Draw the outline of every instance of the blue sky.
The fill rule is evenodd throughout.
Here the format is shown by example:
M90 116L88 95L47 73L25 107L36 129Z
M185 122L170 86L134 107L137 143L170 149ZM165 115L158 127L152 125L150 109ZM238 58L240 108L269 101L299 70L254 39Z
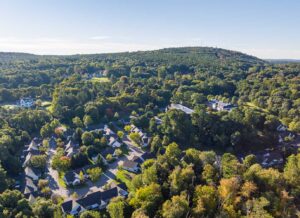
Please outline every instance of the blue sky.
M39 54L60 54L93 53L145 50L167 47L194 46L211 46L240 51L263 58L291 58L300 59L300 1L296 0L173 0L25 0L0 0L0 51L6 51L29 52Z

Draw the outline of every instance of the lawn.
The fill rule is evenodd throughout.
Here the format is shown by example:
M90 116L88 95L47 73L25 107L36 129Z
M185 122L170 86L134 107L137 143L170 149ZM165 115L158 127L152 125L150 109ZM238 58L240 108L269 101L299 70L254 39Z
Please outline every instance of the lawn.
M19 107L16 105L12 105L9 104L1 106L7 110L13 110Z
M58 180L59 186L65 188L67 188L65 181L63 180L64 176L64 174L62 171L60 174L59 172Z
M110 79L106 77L94 77L90 80L94 83L105 83L110 82Z
M269 113L269 111L268 110L255 105L255 104L251 102L247 102L246 104L245 102L245 106L255 109L262 112Z
M130 190L132 186L132 180L135 175L136 174L134 174L122 169L119 169L116 174L116 179L121 182L126 184L126 185Z
M42 101L41 106L43 107L47 107L51 106L51 102L49 101Z

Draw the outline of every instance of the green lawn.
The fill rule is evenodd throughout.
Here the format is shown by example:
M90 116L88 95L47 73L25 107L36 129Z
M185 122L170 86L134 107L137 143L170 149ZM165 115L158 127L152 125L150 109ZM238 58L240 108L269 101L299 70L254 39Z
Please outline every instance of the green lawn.
M7 104L8 105L3 105L1 106L7 110L13 110L19 107L17 105L13 105Z
M110 82L110 79L106 77L95 77L90 80L94 83L105 83Z
M134 174L122 169L119 169L116 174L116 179L121 182L125 183L128 188L131 189L132 185L131 180L132 182L132 178L136 175Z
M61 172L60 174L59 172L58 180L59 186L64 187L62 188L67 188L65 181L63 180L64 176L65 173Z
M246 105L245 106L255 109L259 111L266 112L264 113L269 113L269 111L268 110L257 106L253 103L252 102L248 102L244 104Z
M47 107L51 106L51 101L42 101L41 107L42 106L43 107Z

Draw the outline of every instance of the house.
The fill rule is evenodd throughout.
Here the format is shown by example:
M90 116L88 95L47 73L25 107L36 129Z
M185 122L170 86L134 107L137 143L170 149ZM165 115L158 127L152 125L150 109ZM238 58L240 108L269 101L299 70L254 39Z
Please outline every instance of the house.
M281 124L275 129L279 132L283 132L287 130L288 129L287 126L286 126L282 124Z
M27 198L29 203L31 204L35 203L37 196L38 198L38 193L36 192L32 192L34 193L30 193Z
M99 191L89 194L82 198L78 200L77 199L77 203L83 207L83 208L87 210L100 209L104 204L101 199L102 194L101 191Z
M29 108L33 106L35 103L35 102L32 98L28 97L24 97L26 98L21 98L19 102L20 106L25 108Z
M70 139L68 143L65 147L65 149L64 153L65 151L65 156L69 157L70 158L76 153L77 149L78 146L74 144Z
M109 137L108 145L114 148L120 148L121 146L121 144L116 137L112 136Z
M26 157L23 163L22 167L25 167L29 165L32 155L30 152L26 155Z
M74 200L70 200L68 201L67 201L61 204L62 212L66 215L68 214L76 216L77 215L86 210L81 206L81 205L77 203L78 202Z
M77 173L73 171L68 171L64 176L64 178L63 178L67 186L71 186L71 185L75 186L81 184L80 178L78 173Z
M26 178L25 180L25 184L24 193L23 191L24 195L30 195L28 194L33 193L37 192L38 189L37 186L36 186L31 178Z
M146 152L144 153L139 157L144 161L145 161L149 159L153 159L156 158L155 154L154 154L150 152Z
M26 151L38 151L39 150L37 142L37 139L33 139L29 145L27 147Z
M29 165L30 161L33 156L39 155L42 153L38 150L29 150L31 151L25 150L23 153L22 157L21 155L22 160L24 159L22 166L23 168ZM25 156L25 160L24 158Z
M230 111L236 107L235 105L234 107L234 105L230 103L226 103L222 101L220 101L216 99L213 99L208 102L208 106L214 110L221 111Z
M104 131L106 136L112 136L117 137L117 134L110 129L106 124L104 127Z
M102 159L104 164L108 164L106 159L107 155L111 155L112 157L116 157L116 153L114 152L116 152L115 148L111 147L106 147L105 149L100 151L100 154L99 154Z
M116 187L113 188L102 192L101 195L102 205L100 209L104 209L107 206L111 199L118 196L118 188Z
M125 183L119 183L121 184L117 184L117 186L118 192L120 196L127 197L129 193L128 192L127 187Z
M139 163L129 160L125 160L127 161L123 161L121 164L121 167L126 170L132 172L136 173L137 172L140 170L139 165Z
M34 168L28 167L26 167L24 171L25 171L25 176L32 179L32 180L36 181L40 178L41 174L42 173L38 170Z
M160 117L155 116L155 118L154 116L155 122L157 125L161 125L162 123L162 119L158 118Z
M137 162L135 163L141 164L145 161L143 160L139 157L135 155L129 159L131 160L129 161Z
M166 111L168 110L175 109L180 110L189 115L190 115L195 112L194 111L194 110L180 104L173 104L173 103L168 107L167 106Z
M128 195L127 189L125 184L120 184L108 190L102 191L98 191L88 194L84 197L77 200L71 200L64 202L61 206L62 210L65 215L70 214L75 216L82 212L86 210L92 210L105 209L108 204L112 198L119 196L122 196L127 197Z
M134 125L132 123L130 132L134 133L138 133L140 137L142 142L141 145L143 147L147 147L150 143L151 138L147 136L147 134L145 133L140 129Z

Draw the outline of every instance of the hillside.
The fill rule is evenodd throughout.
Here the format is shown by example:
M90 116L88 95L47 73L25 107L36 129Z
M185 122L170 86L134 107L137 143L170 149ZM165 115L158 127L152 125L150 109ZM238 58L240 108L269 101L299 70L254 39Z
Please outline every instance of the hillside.
M206 47L182 47L178 48L168 48L151 51L126 52L120 53L95 54L71 55L60 56L58 55L36 55L24 53L6 53L4 52L0 53L0 61L29 60L40 58L41 59L51 59L55 58L64 59L78 59L113 60L119 60L130 59L138 61L143 61L151 63L170 63L170 62L175 64L181 62L181 64L191 64L195 65L204 64L222 64L235 63L248 65L257 64L264 64L265 61L249 55L244 54L240 52L227 50L218 48Z
M300 176L300 154L298 150L300 127L300 85L299 80L300 64L272 64L242 53L215 48L189 47L122 53L60 56L45 56L17 53L0 53L0 217L67 217L71 214L86 217L85 213L102 214L106 217L161 217L165 218L192 217L295 217L299 210L299 181L294 179ZM45 208L52 208L48 215L41 213L40 204ZM85 212L69 211L77 207L84 208ZM95 206L100 202L108 202L103 207ZM253 208L254 213L250 214L248 208Z

